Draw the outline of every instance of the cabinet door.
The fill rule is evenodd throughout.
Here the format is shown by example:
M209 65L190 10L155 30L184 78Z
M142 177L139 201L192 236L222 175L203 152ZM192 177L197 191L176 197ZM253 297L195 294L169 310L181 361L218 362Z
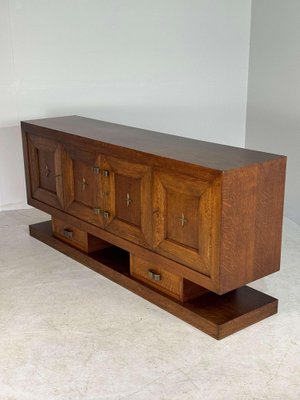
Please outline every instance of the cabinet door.
M61 145L53 140L32 134L28 134L28 148L29 164L31 184L31 193L32 197L40 201L57 208L63 208L62 174L61 153Z
M154 236L154 246L158 252L166 256L190 267L206 275L210 276L210 268L209 264L211 245L211 231L212 221L211 198L210 183L192 177L174 173L175 174L156 170L154 173L154 188L153 192L154 200L153 204Z
M101 160L99 154L71 146L67 145L64 145L63 156L63 173L65 197L65 209L68 213L93 224L103 226L103 220L101 198L101 192L102 186L101 182L100 165Z
M106 180L107 187L105 191L106 195L106 207L109 212L109 216L106 226L106 230L129 240L147 247L150 245L151 239L151 173L150 167L107 156L103 161L103 170L109 170L109 175Z

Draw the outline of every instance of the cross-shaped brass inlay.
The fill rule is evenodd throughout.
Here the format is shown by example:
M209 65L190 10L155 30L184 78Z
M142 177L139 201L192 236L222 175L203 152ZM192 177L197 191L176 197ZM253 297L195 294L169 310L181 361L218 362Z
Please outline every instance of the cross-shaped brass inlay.
M185 223L189 222L188 221L185 217L183 211L180 218L177 219L181 222L181 226L184 227Z
M81 186L82 186L82 190L85 190L87 185L88 185L85 178L83 176Z
M128 192L126 195L126 199L125 199L127 207L129 207L129 205L134 201L130 198L130 194Z
M48 177L49 176L51 171L50 170L47 164L46 163L45 170L45 176Z

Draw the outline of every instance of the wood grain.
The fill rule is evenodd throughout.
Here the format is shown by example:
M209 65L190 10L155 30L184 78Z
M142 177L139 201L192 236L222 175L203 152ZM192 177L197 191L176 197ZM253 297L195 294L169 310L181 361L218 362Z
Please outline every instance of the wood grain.
M158 265L151 262L145 259L132 255L131 254L130 263L130 272L132 276L148 284L149 285L160 289L160 291L169 295L179 300L182 298L181 291L181 282L182 278L177 275L163 269ZM160 275L161 279L160 281L154 281L149 278L148 271L150 270Z
M64 117L42 119L23 122L23 126L33 128L38 125L39 131L43 128L52 130L59 134L61 132L76 138L80 137L97 143L102 142L112 146L122 147L139 153L145 151L149 154L199 166L203 166L207 169L223 171L263 162L281 157L277 155L218 144L191 139L181 137L117 124L82 117L73 115ZM101 150L103 153L103 146Z
M56 218L52 218L52 229L53 235L64 241L69 244L85 252L89 253L112 246L110 243L104 241L99 238L79 229L73 225L61 220ZM72 235L70 238L66 237L64 233L65 230L71 231Z
M28 203L93 235L117 245L135 255L146 258L150 262L162 264L164 269L221 295L278 270L280 261L285 169L286 157L275 155L185 139L77 117L67 117L26 122L22 123L27 185ZM40 179L41 172L40 165L46 162L51 170L55 168L56 182ZM92 173L94 165L110 173L106 176ZM106 218L93 212L94 207L108 211ZM160 136L161 142L158 151L153 150Z
M249 287L245 286L222 296L217 295L211 292L205 293L197 298L183 303L179 302L160 292L145 285L141 282L136 280L129 275L129 262L126 252L113 248L109 248L89 255L76 249L65 243L57 239L52 234L51 221L30 225L30 235L65 254L149 301L153 303L208 334L216 339L222 339L229 335L254 323L272 315L277 312L277 299L267 295Z
M110 172L109 176L107 179L111 181L109 195L107 199L111 216L106 225L105 229L117 235L146 247L151 247L152 235L151 204L151 170L149 166L111 157L105 157L105 164Z
M235 170L225 174L222 183L222 207L221 230L220 280L219 294L224 293L279 270L280 266L281 243L285 174L286 159L282 158L242 169Z

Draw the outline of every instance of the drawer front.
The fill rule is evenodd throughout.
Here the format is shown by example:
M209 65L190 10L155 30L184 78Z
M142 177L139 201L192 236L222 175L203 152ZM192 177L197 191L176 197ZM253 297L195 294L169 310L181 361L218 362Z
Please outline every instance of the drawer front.
M110 244L106 242L101 239L87 233L79 229L74 226L56 218L52 218L52 223L53 235L64 241L69 244L83 251L88 253L102 249L111 246Z
M142 281L179 300L181 299L182 278L163 269L147 260L141 258L131 254L130 265L130 272L132 276Z

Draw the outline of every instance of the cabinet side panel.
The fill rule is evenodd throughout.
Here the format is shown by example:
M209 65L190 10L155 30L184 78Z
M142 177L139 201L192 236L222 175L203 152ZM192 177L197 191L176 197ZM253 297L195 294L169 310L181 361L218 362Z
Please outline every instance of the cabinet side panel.
M272 273L278 271L280 266L282 231L283 211L285 182L286 162L286 158L282 158L276 160L270 161L260 165L257 186L256 220L255 233L256 231L255 242L255 254L252 275L248 277L250 282Z
M21 124L22 145L23 151L24 166L25 172L26 186L27 202L29 203L30 200L32 196L31 195L31 189L30 176L29 161L28 146L27 139L27 135L25 125L26 124L22 123Z
M224 174L222 193L222 216L221 239L220 280L220 293L225 293L279 270L280 262L283 207L286 157L232 171Z
M249 272L253 267L254 257L255 217L257 189L257 183L258 165L246 168L234 170L223 175L222 192L221 242L220 267L220 294L225 293L235 288L243 286L247 280L247 276Z

